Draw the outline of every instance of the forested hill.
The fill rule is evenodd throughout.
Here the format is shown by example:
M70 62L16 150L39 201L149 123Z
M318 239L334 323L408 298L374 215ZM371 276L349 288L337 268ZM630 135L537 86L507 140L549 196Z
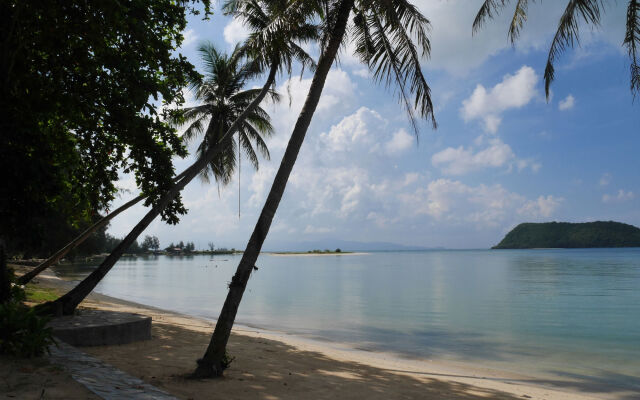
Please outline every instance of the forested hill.
M583 248L606 247L640 247L640 229L632 225L610 221L595 221L597 222L579 223L553 222L545 223L522 223L509 232L499 244L492 248L496 249L557 248Z

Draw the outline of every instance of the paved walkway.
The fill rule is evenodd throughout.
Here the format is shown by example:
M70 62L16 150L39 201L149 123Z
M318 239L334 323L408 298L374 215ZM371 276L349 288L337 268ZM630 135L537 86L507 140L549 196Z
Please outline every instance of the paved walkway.
M176 398L141 380L125 373L106 363L96 358L92 357L61 341L58 341L58 348L54 345L50 347L50 357L51 362L62 366L68 370L74 379L105 400L118 400L122 399L141 400L157 399L162 400L177 400Z

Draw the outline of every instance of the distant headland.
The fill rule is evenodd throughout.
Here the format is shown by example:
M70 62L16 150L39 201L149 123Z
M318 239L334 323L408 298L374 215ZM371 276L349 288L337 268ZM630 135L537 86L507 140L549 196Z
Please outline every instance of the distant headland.
M543 248L598 248L621 247L640 247L640 229L632 225L611 221L597 221L582 223L555 222L541 223L521 223L508 233L498 245L491 248L495 249L520 249Z

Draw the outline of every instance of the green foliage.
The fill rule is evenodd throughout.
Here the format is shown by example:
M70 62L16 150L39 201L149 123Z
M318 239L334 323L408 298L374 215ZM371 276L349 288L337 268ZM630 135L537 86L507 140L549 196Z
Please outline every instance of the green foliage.
M52 336L52 330L46 326L48 319L38 316L34 310L22 304L26 297L25 290L21 286L11 283L11 295L10 300L0 304L0 354L4 354L21 357L32 357L42 355L49 345L55 343ZM13 271L8 271L9 279L14 282Z
M52 330L46 326L48 319L38 316L33 309L27 307L18 302L11 301L0 305L0 354L3 354L27 358L42 355L49 345L55 343L52 336Z
M148 194L147 204L153 203L171 186L173 173L172 156L186 156L184 145L174 129L164 121L162 103L183 103L182 89L188 81L199 77L192 65L176 51L183 38L189 1L157 0L91 1L81 2L8 0L0 3L0 133L0 168L4 173L0 196L0 237L6 238L9 249L38 251L43 238L54 235L58 226L76 228L89 221L114 198L119 169L133 173L144 194ZM178 197L162 214L164 219L174 224L185 210ZM204 0L205 16L209 11L209 1Z
M158 250L160 248L159 239L155 236L146 235L141 245L140 246L143 251L147 252L151 250L152 251Z
M221 365L223 369L224 370L225 370L230 367L231 363L235 360L235 357L234 356L230 356L228 352L226 350L222 358Z
M561 222L539 223L522 223L509 232L499 244L492 248L496 249L554 248L583 248L606 247L640 247L640 229L631 225L610 221L598 221L587 223L569 223Z

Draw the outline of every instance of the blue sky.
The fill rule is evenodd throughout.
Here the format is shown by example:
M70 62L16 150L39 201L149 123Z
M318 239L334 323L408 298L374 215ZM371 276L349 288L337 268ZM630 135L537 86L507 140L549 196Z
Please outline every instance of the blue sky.
M616 220L640 226L640 159L636 156L640 145L640 103L629 93L629 60L623 48L625 2L610 3L600 29L583 28L581 47L565 52L557 62L551 100L545 101L543 75L548 47L565 1L530 5L529 19L515 48L507 41L507 12L472 37L471 24L481 1L414 1L432 23L432 55L422 65L432 90L439 127L435 131L425 122L416 141L404 111L391 92L375 84L346 47L327 80L322 98L264 248L282 249L296 242L330 238L359 241L381 241L429 247L482 248L494 245L519 222ZM284 97L280 104L263 104L270 113L277 133L268 143L273 158L262 161L259 172L252 171L247 161L241 166L240 187L242 218L238 218L238 176L227 188L194 180L182 194L189 212L176 227L156 221L144 233L158 236L163 247L172 241L194 241L199 249L212 240L217 246L244 248L260 211L310 83L310 75L278 78L277 87ZM196 47L205 40L227 50L246 34L243 25L217 13L207 22L192 16L181 51L192 63L201 66ZM113 220L109 232L123 237L146 210L140 206ZM132 177L123 175L118 186L135 192ZM175 162L178 172L194 161L192 156ZM133 194L123 193L115 207Z

